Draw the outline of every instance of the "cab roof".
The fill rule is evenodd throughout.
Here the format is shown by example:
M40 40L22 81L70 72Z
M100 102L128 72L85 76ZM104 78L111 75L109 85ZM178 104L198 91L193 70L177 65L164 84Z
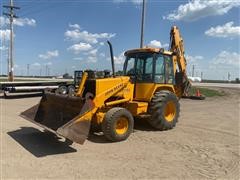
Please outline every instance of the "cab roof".
M169 51L164 50L166 49L161 48L157 48L143 47L145 48L132 49L125 52L124 55L127 56L131 54L142 53L161 53L167 55L172 55L173 53Z

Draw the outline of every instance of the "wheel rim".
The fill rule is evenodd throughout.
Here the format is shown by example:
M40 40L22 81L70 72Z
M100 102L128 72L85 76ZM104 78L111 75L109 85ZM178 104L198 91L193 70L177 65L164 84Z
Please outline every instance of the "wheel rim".
M65 86L61 86L58 88L59 94L67 94L67 87Z
M176 114L176 106L174 102L173 101L169 101L169 103L168 101L165 107L164 113L165 119L169 122L173 121L174 118Z
M122 135L126 133L128 129L128 119L125 117L121 117L117 120L116 125L116 126L115 130L117 134Z

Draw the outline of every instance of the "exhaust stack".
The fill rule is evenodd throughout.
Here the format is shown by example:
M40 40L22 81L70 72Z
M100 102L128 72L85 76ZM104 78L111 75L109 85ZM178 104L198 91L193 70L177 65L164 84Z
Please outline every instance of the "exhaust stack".
M113 77L115 77L115 70L114 59L113 52L112 45L109 40L108 42L107 40L108 46L109 44L111 58L112 70Z

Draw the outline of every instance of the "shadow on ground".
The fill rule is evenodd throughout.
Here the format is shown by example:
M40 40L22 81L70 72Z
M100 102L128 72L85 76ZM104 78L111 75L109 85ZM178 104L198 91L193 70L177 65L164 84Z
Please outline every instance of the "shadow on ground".
M145 118L135 118L134 125L134 130L136 131L140 130L141 131L158 131L149 124L147 119Z
M37 129L30 127L21 127L21 129L14 131L13 131L6 133L10 136L28 151L37 157L42 157L50 155L62 154L67 153L72 153L77 151L77 150L73 148L66 142L60 141L60 138L53 134L52 133L42 132Z
M146 118L135 118L134 126L134 130L133 133L137 131L159 131L153 128L153 127L148 124L150 123L148 123ZM103 133L102 133L100 129L102 129L98 127L95 133L94 130L91 130L89 136L88 135L88 140L94 143L114 143L116 142L112 142L108 140L107 140Z
M110 141L106 139L106 138L102 132L90 132L87 140L88 140L94 143L116 143L111 141Z
M20 127L22 128L15 131L13 131L6 133L10 136L28 151L37 157L44 157L44 156L60 154L71 153L76 152L77 150L71 147L68 142L63 142L65 141L61 138L60 138L54 134L49 132L43 132L35 128L31 127ZM156 131L155 129L150 126L146 120L147 119L135 119L134 131L133 133L137 131ZM110 141L106 139L103 133L99 131L100 132L91 132L89 133L88 140L94 143L116 143Z

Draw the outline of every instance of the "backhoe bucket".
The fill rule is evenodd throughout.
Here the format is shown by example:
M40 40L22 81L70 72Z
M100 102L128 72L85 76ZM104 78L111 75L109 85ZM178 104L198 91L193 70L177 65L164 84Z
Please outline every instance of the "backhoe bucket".
M84 100L80 97L72 97L65 95L60 95L48 92L46 92L40 101L40 103L21 113L20 116L47 130L64 137L70 140L78 143L83 144L88 135L90 127L91 119L83 118L85 114L93 109L93 105L91 100Z

